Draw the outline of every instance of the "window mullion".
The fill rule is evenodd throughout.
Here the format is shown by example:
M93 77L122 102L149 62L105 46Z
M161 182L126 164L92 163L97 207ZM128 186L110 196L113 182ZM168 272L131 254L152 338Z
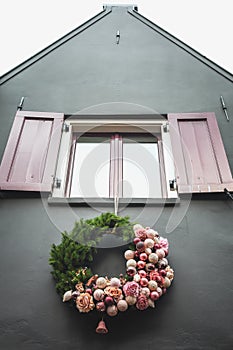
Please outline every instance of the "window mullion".
M118 151L118 185L118 197L123 197L123 143L122 136L119 136Z
M111 198L114 197L114 190L115 172L115 135L111 136L110 147L110 168L109 185L109 195Z

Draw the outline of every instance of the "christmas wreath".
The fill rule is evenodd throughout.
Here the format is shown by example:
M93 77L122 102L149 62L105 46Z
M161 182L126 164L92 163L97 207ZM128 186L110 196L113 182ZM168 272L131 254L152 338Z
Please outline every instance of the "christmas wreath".
M87 313L95 309L102 314L102 318L96 329L97 333L107 333L108 330L103 319L104 314L114 317L120 312L126 311L129 307L133 307L140 311L145 310L149 307L155 308L155 302L164 294L174 278L174 270L169 266L167 258L168 252L168 240L162 237L154 230L148 227L145 228L138 224L134 224L129 221L129 217L120 217L111 213L105 213L93 219L85 220L81 220L75 224L74 228L70 234L66 232L62 233L62 242L58 245L53 244L51 249L49 262L53 269L51 272L56 282L56 289L63 299L63 302L72 302L79 312ZM123 242L132 242L124 253L124 257L126 260L126 273L116 277L100 276L92 272L89 266L97 252L97 248L98 244L106 233L116 234L121 237Z

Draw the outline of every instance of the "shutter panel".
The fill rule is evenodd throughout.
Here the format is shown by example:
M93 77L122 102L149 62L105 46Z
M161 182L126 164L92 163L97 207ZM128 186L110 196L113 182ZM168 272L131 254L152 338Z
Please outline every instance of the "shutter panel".
M180 114L169 114L168 118L170 125L171 140L175 164L178 189L179 193L198 192L220 192L227 188L233 191L233 181L230 169L221 136L214 113L184 113Z
M17 111L9 137L3 157L0 169L0 189L5 190L36 191L51 191L59 146L64 115L60 113L37 112Z

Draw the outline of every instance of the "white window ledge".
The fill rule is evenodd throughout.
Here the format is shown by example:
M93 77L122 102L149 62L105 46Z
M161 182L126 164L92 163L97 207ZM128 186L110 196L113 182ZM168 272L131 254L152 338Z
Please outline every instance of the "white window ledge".
M84 205L91 206L92 204L94 205L105 206L114 206L114 200L111 198L58 198L50 196L49 198L48 196L48 204L51 205L67 205L65 204L74 205L78 205L76 206ZM156 206L171 205L180 204L180 198L122 198L120 199L119 200L119 207L127 205L128 206L138 206L143 205Z

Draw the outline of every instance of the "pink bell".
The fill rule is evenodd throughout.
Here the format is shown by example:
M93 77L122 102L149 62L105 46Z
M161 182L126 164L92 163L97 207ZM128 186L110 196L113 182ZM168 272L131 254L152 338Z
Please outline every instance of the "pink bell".
M96 329L96 333L103 334L104 334L108 333L108 329L107 329L104 321L102 320L101 320L98 325Z

